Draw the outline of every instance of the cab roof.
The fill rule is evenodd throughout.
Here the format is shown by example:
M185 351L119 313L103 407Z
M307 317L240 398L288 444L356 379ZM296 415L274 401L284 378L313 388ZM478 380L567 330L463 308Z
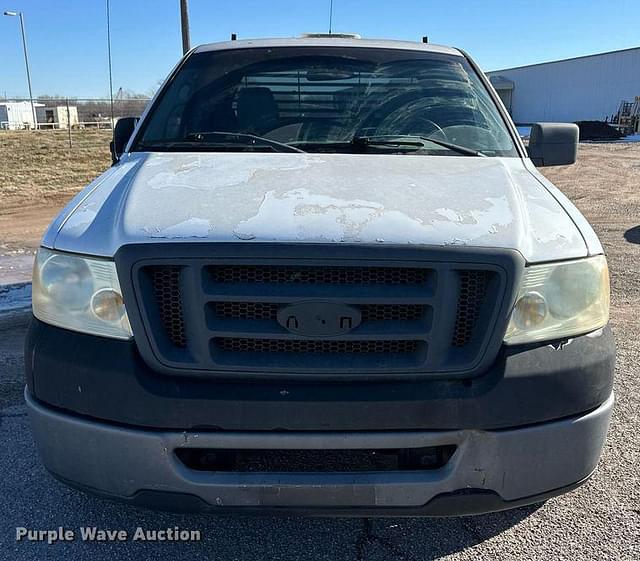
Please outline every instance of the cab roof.
M458 49L450 47L428 43L406 41L375 39L362 39L356 36L350 37L345 34L335 34L330 36L326 34L310 34L306 36L291 38L282 38L235 40L201 45L194 48L193 52L203 52L221 50L256 48L295 47L324 47L377 48L418 51L459 56L464 56Z

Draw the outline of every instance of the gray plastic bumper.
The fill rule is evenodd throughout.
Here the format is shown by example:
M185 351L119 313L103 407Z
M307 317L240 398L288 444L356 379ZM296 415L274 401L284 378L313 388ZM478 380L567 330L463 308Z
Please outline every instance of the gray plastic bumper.
M69 483L103 494L125 499L146 491L190 495L214 507L366 509L385 510L421 508L438 495L471 489L496 493L503 501L516 501L573 485L589 476L596 467L604 442L614 401L613 393L599 408L581 416L510 430L485 431L375 432L312 433L170 432L140 430L101 423L62 413L41 405L26 392L25 396L38 450L47 469ZM190 470L176 458L174 450L182 447L209 448L310 449L407 448L456 444L457 451L443 468L430 471L355 473L218 473Z

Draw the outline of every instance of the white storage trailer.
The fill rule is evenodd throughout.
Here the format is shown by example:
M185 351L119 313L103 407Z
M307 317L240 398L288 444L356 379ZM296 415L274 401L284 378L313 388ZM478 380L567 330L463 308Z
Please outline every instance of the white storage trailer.
M39 128L46 128L65 129L71 126L72 128L77 126L79 122L77 106L58 105L60 106L54 106L38 107L36 112L39 125Z
M19 102L0 102L0 129L16 130L28 128L29 129L36 128L36 124L34 120L32 109L29 101L21 101ZM37 112L39 107L44 107L44 104L33 102Z

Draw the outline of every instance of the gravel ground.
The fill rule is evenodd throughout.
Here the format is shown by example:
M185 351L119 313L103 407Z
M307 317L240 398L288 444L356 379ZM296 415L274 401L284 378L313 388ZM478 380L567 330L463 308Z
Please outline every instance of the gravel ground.
M637 383L640 372L640 350L636 344L640 294L640 145L594 145L582 145L578 165L544 172L571 197L595 227L607 251L612 275L612 323L618 342L618 359L616 383L617 402L605 451L597 474L580 489L542 505L479 517L448 519L333 519L208 517L156 513L110 503L66 488L46 475L36 456L22 400L22 344L25 327L0 325L0 418L2 441L0 491L0 559L136 559L207 559L226 560L276 559L379 560L481 559L494 560L523 559L640 560L640 493L639 489L640 405ZM14 542L16 525L39 529L67 528L77 530L82 526L134 530L138 525L150 530L172 527L201 530L202 541L194 543L86 543L79 541L55 544Z

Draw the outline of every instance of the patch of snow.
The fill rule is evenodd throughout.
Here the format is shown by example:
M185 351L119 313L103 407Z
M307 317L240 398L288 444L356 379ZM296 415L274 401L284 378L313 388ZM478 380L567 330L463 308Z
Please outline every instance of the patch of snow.
M7 253L0 253L0 286L18 283L22 283L31 280L34 257L34 252L31 250L25 250L21 249L11 251Z
M31 283L17 283L19 284L0 285L0 313L8 312L25 309L31 307Z
M620 142L640 142L640 133L636 133L636 134L629 135L620 139Z

